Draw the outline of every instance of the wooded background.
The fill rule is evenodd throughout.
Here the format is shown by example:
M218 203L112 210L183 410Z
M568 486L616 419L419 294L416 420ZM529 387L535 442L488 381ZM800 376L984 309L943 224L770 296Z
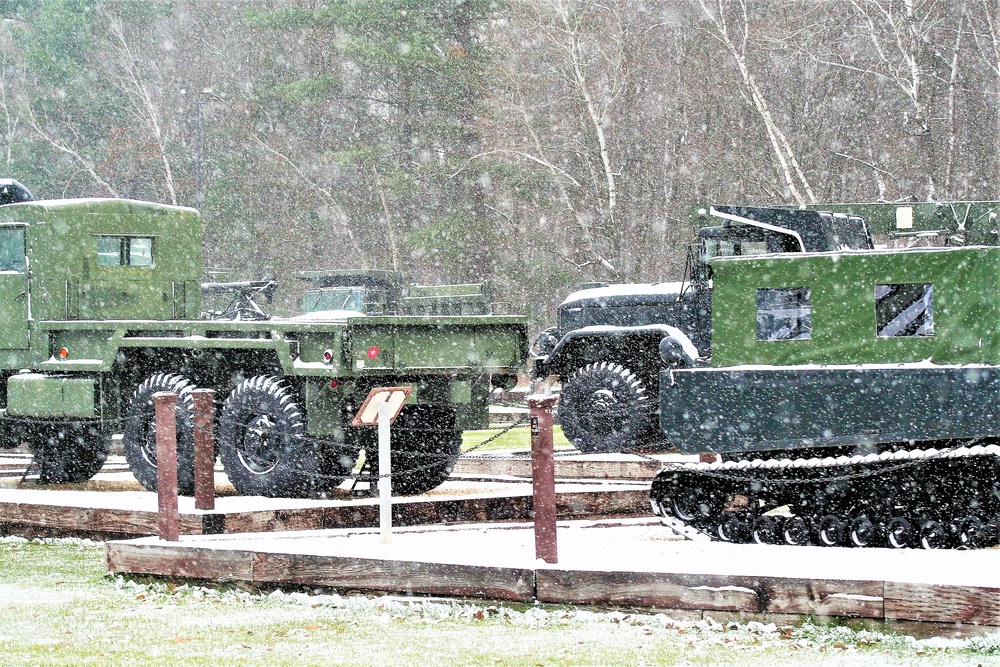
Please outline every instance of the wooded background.
M205 217L205 266L231 269L221 280L273 276L288 286L297 270L327 268L399 269L414 283L493 281L497 293L536 327L552 323L554 305L583 280L650 281L679 278L691 235L686 211L697 202L759 204L835 201L993 199L1000 194L1000 3L995 0L538 0L305 0L230 2L203 0L0 0L0 141L5 175L20 179L39 198L116 196L198 207Z

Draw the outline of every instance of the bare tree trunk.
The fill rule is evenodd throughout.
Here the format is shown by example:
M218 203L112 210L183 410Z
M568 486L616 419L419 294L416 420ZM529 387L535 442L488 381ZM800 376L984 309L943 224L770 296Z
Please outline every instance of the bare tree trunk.
M949 63L948 94L948 143L945 164L944 185L945 191L950 191L957 141L956 118L956 85L959 69L959 55L964 33L964 24L966 13L964 5L961 12L953 46L952 58Z
M178 205L171 162L167 153L166 142L161 126L159 111L150 91L139 70L137 61L125 36L122 22L119 18L108 16L109 29L117 42L113 47L123 72L116 82L121 89L135 99L148 126L162 162L164 173L164 182L169 195L171 204Z
M930 34L935 25L935 19L924 5L918 6L917 0L901 0L902 14L893 8L898 4L879 0L851 0L856 12L868 26L868 36L875 50L884 75L903 92L908 101L911 111L904 114L904 123L911 135L919 139L920 160L926 180L926 195L931 201L937 197L937 187L933 167L933 154L934 148L928 105L928 79L931 75L922 63L922 56L926 44L930 42ZM883 41L883 29L888 33Z
M981 11L973 14L972 18L978 28L971 31L973 37L982 58L993 75L996 101L995 113L994 152L993 167L994 189L1000 190L1000 13L997 6L996 0L981 0ZM985 28L985 35L980 33Z
M72 147L59 141L42 127L30 107L27 108L27 122L36 135L51 145L55 149L68 155L85 171L112 196L116 198L120 197L119 193L104 179L98 174L92 161L88 159Z
M798 162L793 148L773 117L766 98L748 64L745 51L748 39L749 23L747 0L737 0L742 23L738 28L741 34L741 40L739 44L735 42L726 18L726 8L727 0L718 0L714 9L707 4L707 0L698 0L705 15L712 23L715 29L715 36L726 48L732 57L740 73L746 95L764 124L773 152L780 166L780 170L792 198L799 204L815 203L816 199L808 180Z

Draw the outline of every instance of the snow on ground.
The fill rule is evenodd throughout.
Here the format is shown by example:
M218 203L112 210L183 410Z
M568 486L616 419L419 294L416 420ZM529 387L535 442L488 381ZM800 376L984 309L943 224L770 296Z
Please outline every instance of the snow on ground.
M1000 588L1000 550L909 550L771 546L684 540L653 519L635 519L559 522L557 533L558 563L550 567L591 571L619 571L762 576L832 580L868 580ZM542 568L551 566L535 560L534 533L531 523L411 527L394 529L390 545L381 543L379 529L346 529L300 532L181 537L181 545L228 549L242 549L270 553L288 553L518 568ZM145 538L142 542L157 542L156 538Z

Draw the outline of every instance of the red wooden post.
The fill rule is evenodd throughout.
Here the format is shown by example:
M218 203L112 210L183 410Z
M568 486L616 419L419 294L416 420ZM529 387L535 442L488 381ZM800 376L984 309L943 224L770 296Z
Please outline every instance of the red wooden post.
M214 478L215 450L214 436L215 391L210 389L193 389L192 394L193 399L194 471L194 486L195 508L199 510L215 510Z
M526 398L530 410L533 490L533 505L536 557L552 564L557 563L556 512L556 503L552 430L553 422L552 408L556 401L556 397L549 395L533 395Z
M176 439L176 410L177 394L170 392L157 392L152 397L154 407L156 434L157 460L158 528L160 540L177 541L179 533L178 498Z

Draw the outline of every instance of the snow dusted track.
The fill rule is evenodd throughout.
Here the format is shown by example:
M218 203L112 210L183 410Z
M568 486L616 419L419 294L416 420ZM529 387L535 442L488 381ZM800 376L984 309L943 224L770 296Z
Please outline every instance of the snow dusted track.
M957 444L953 447L889 451L853 456L756 459L667 465L652 485L651 502L654 512L670 526L679 521L711 538L727 542L752 542L773 544L872 547L976 548L996 545L1000 539L1000 446L976 444L969 446ZM784 507L791 515L780 516L770 511Z

